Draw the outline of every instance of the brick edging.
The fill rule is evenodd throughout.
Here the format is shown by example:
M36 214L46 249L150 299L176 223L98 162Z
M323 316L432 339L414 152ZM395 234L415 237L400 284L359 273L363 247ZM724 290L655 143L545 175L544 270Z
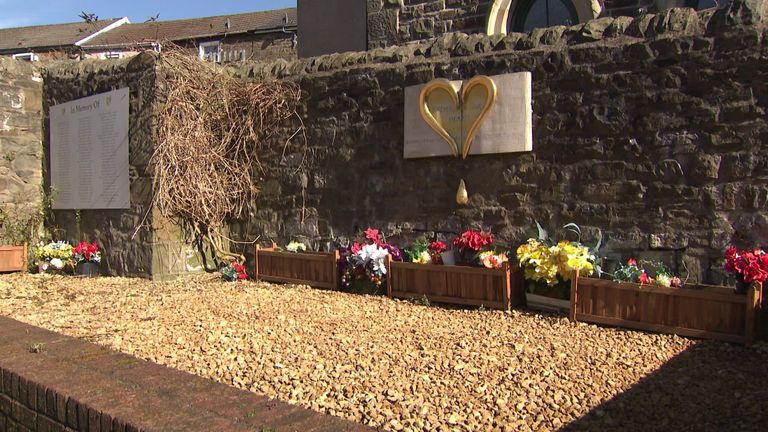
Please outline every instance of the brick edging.
M371 431L368 427L328 415L319 413L146 361L93 344L42 329L0 315L0 431L94 431L98 432L183 431Z

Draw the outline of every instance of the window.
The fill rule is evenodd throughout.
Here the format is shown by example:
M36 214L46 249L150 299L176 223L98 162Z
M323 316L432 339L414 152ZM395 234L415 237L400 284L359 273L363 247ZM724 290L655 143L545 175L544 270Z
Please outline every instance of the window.
M488 20L485 32L490 35L497 34L506 34L510 32L527 32L531 29L556 25L573 25L586 22L599 16L603 8L602 3L606 0L493 0L488 16ZM689 0L666 0L682 2ZM653 0L657 2L665 0ZM713 0L700 0L704 1L715 1Z
M523 0L518 2L511 20L509 22L509 31L520 32L528 32L533 29L553 26L558 25L564 25L569 26L579 22L577 11L573 4L570 0Z
M205 61L220 62L221 60L221 45L219 41L212 41L210 42L203 42L199 44L199 57Z
M39 57L34 53L28 52L30 53L26 53L14 54L12 57L15 59L29 61L39 61Z

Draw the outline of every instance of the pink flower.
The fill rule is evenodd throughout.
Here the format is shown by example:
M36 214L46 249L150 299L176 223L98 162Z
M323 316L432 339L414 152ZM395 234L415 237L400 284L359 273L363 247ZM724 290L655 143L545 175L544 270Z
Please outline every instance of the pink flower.
M381 241L381 237L380 233L378 229L370 228L370 227L364 231L364 236L365 234L366 239L370 240L377 244Z
M638 264L636 259L632 258L631 258L627 260L627 265L631 266L635 266L635 268Z
M644 270L640 276L639 279L640 284L649 284L651 281L650 277L648 276Z

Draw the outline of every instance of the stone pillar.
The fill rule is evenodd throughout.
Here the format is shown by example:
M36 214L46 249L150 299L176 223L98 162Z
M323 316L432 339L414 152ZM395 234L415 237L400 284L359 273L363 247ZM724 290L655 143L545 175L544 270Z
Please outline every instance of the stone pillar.
M42 81L38 69L29 62L7 58L0 58L0 209L14 219L33 220L38 217L41 200L40 188L42 180L42 161L43 157L41 112L42 108ZM16 232L0 232L0 244L35 240L28 237L33 233Z

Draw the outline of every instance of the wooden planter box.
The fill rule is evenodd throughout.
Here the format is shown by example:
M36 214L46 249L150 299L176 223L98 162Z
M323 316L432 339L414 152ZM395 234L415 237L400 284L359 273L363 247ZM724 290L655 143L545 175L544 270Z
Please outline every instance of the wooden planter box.
M22 246L10 246L4 245L0 246L0 272L13 272L18 271L27 272L27 245L25 242Z
M387 285L389 297L406 298L420 298L425 297L431 301L463 305L481 306L506 310L515 305L521 304L524 300L522 273L510 271L509 263L498 269L489 269L472 267L407 263L391 261Z
M319 288L338 289L339 275L337 264L339 252L330 253L318 252L307 252L295 253L279 251L274 247L264 248L257 245L255 252L255 279L260 280L284 283L304 284Z
M753 341L755 328L755 314L759 307L762 294L762 287L750 287L746 295L736 294L732 288L702 285L671 288L631 283L619 283L607 280L579 277L576 273L572 279L570 320L582 321L656 332L677 334L682 336L713 339L750 345Z

